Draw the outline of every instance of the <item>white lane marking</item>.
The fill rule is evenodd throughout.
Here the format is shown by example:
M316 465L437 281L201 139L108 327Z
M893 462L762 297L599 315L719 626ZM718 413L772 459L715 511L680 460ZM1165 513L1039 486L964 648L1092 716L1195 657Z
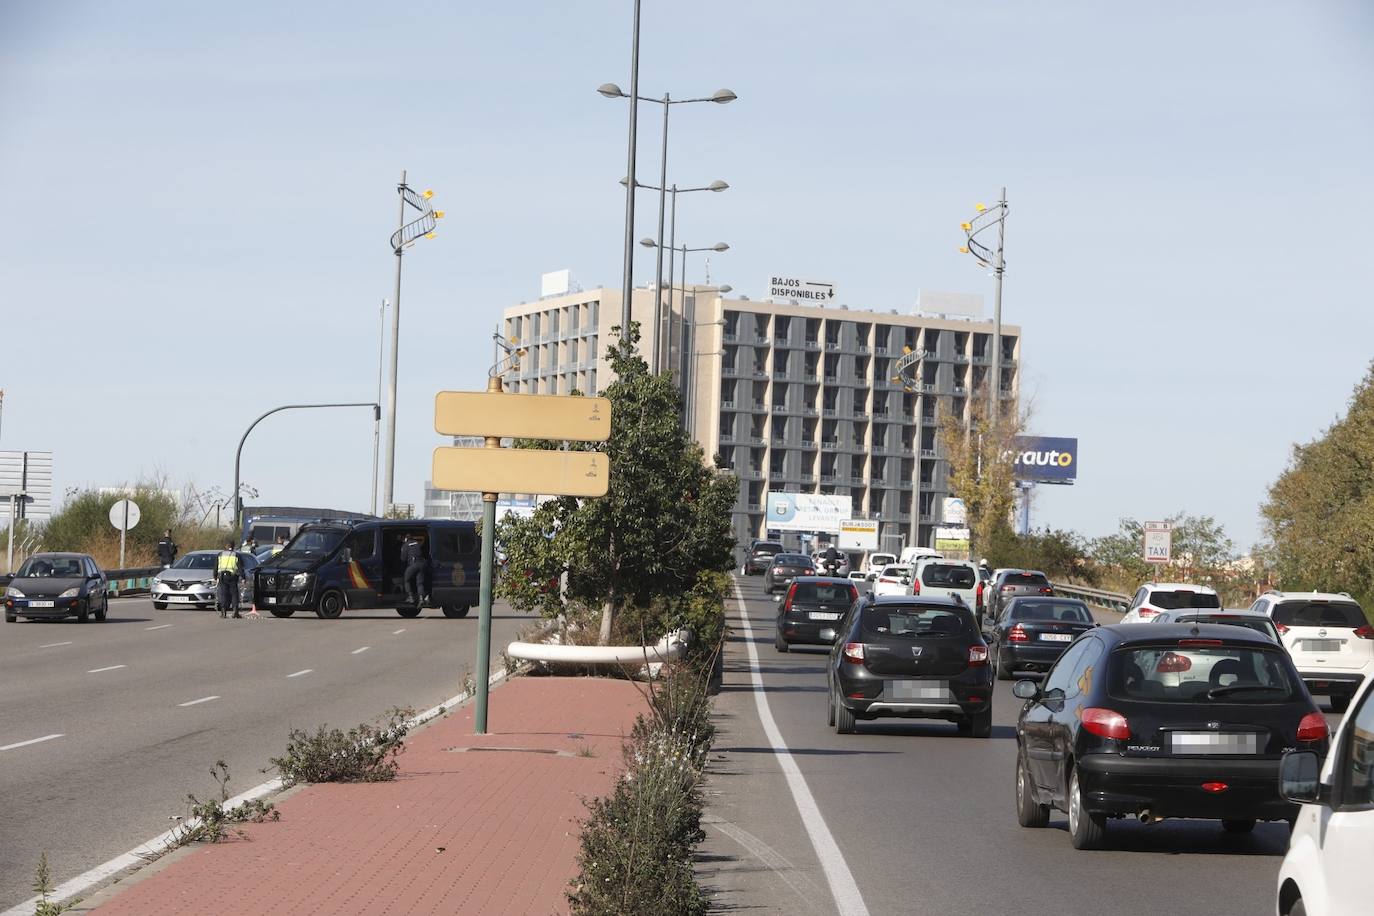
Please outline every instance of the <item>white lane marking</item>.
M365 646L354 650L349 654L357 655L370 649L370 646Z
M285 677L290 678L294 678L302 676L309 673L313 673L313 669L304 669L291 674L290 674Z
M393 631L392 635L398 635L405 632L407 628L401 628Z
M0 751L6 751L40 743L59 738L64 737L64 734L52 734L38 738L31 739L2 746L0 746Z
M60 642L49 644L40 645L39 648L47 648L56 647L73 644L73 641L63 641L65 642Z
M799 900L811 913L825 913L820 904L826 890L819 886L787 859L761 839L736 825L709 814L704 814L701 821L703 827L709 827L732 839L769 868L796 893Z
M183 703L177 704L180 707L187 707L215 700L221 698L217 695L212 695Z
M127 667L127 665L121 664L94 669L90 669L85 673L98 673L115 670Z
M162 625L158 625L145 628L145 630L157 630L172 627L172 624L164 624Z
M837 843L829 830L795 759L790 752L773 718L763 684L747 608L737 581L734 588L750 663L750 672L759 719L786 779L794 801L823 871L841 916L868 916L868 911L858 887Z

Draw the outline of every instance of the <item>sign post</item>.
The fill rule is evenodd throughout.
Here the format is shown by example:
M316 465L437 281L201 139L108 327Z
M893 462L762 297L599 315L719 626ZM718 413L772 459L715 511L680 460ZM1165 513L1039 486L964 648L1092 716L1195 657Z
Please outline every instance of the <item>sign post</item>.
M1143 524L1144 540L1144 558L1146 562L1162 565L1168 564L1171 560L1171 538L1172 526L1167 522L1156 522L1148 521Z
M491 376L485 392L438 392L435 403L435 430L443 436L483 435L484 448L440 447L433 452L432 479L435 489L483 492L483 509L474 733L486 734L487 722L495 546L496 506L501 493L530 493L592 497L605 496L609 483L609 461L603 453L501 448L502 437L574 441L606 441L610 436L611 403L602 397L505 394L499 374Z
M121 499L114 503L110 509L109 518L112 525L120 531L120 568L125 568L125 552L127 532L137 526L142 514L137 504L129 499Z

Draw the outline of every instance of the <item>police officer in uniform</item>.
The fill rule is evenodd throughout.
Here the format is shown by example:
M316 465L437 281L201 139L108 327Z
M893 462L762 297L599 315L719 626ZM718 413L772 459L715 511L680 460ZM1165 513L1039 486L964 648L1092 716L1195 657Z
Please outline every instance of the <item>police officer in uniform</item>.
M157 543L157 552L160 564L165 568L171 566L175 561L178 550L178 546L172 539L170 529L166 529L163 536Z
M239 559L232 542L228 542L222 552L218 554L216 571L217 577L217 601L221 618L225 618L231 606L234 618L240 618L239 605L239 596L241 571Z
M429 575L428 562L420 539L414 535L408 535L402 547L401 557L405 566L404 583L408 599L412 604L420 606L428 603L430 599L429 590Z

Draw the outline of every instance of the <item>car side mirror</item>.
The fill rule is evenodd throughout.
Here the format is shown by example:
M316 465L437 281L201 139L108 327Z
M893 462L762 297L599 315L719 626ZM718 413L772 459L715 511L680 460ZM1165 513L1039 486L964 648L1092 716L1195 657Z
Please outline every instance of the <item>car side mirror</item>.
M832 643L836 640L837 636L836 630L832 628L824 628L819 631L819 637L822 641Z
M1313 751L1294 751L1286 754L1282 759L1280 771L1280 793L1283 798L1291 802L1326 805L1330 804L1330 787L1322 784L1320 780L1321 758Z
M1039 686L1035 681L1025 679L1016 681L1012 688L1012 692L1015 697L1025 700L1034 700L1040 697L1040 691Z

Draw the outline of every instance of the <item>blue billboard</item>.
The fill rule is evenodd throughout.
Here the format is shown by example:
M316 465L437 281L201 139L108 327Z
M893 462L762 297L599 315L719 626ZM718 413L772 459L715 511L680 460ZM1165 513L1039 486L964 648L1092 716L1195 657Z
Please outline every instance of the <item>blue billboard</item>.
M1041 483L1072 484L1077 477L1078 455L1078 440L1073 438L1022 436L1015 438L1014 475L1017 480Z

